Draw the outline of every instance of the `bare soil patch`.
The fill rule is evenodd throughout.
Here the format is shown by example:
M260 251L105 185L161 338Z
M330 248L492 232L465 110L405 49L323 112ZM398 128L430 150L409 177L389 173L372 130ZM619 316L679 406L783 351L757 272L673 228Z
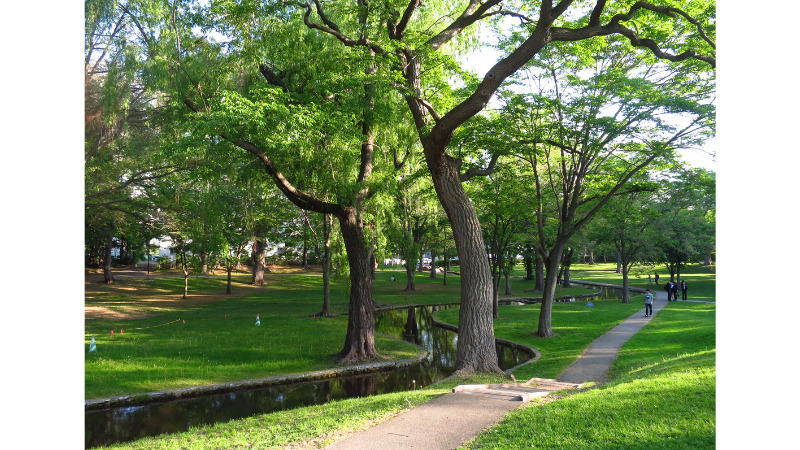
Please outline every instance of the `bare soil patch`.
M247 296L262 287L240 283L233 283L231 294L225 294L225 288L208 292L193 292L191 278L189 282L189 294L186 299L182 299L182 293L178 294L165 292L154 287L149 283L146 268L130 266L111 270L115 280L111 285L104 283L102 271L87 269L85 273L85 319L99 319L122 320L144 318L152 315L154 311L177 307L194 306ZM168 277L182 278L182 275L149 272L149 279ZM218 277L224 280L227 276L227 272L216 270L209 277ZM234 276L246 275L246 272L237 272Z

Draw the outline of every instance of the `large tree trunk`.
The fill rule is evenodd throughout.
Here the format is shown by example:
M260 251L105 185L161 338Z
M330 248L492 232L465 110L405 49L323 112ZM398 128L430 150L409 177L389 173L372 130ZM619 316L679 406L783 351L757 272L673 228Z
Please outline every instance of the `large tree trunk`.
M255 239L254 241L252 253L253 271L252 285L261 286L264 284L265 258L266 244L263 240Z
M338 363L349 363L380 357L375 349L374 334L375 316L374 311L376 305L372 297L372 280L369 265L369 252L364 240L363 221L353 207L348 207L339 219L350 268L350 278L351 284L347 332L344 347L338 355L339 359Z
M461 284L461 306L459 316L459 325L456 367L457 373L486 372L502 372L499 367L493 330L492 306L493 292L491 273L480 226L476 212L461 183L458 170L460 163L440 150L441 158L433 158L426 147L426 160L431 173L435 189L451 224L460 262Z
M404 266L406 270L407 283L405 291L410 292L415 291L415 279L414 270L415 264L410 263L409 260L406 260L406 264Z

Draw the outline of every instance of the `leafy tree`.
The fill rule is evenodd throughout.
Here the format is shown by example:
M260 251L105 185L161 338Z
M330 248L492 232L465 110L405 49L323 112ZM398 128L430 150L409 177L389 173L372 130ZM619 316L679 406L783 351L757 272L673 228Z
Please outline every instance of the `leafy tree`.
M528 151L525 155L535 175L534 195L536 199L540 251L545 259L547 278L537 334L543 337L554 336L550 319L558 276L566 250L571 261L574 249L567 244L612 198L643 189L632 179L645 168L657 162L671 160L674 149L695 144L712 125L713 108L707 104L709 87L699 80L687 84L687 77L694 78L694 73L670 71L649 56L630 53L617 39L580 43L589 54L555 45L531 71L531 79L536 80L539 94L518 103L510 103L509 113L516 115L529 133L518 138ZM545 226L545 203L549 203L554 211L555 234L548 244ZM678 115L694 118L678 126L669 120Z
M658 237L657 241L658 254L656 261L664 263L672 281L680 282L680 272L688 262L708 260L715 247L715 174L704 169L686 168L679 171L666 180L658 202L657 231Z
M313 2L298 5L307 26L329 36L349 48L361 48L394 63L386 68L404 82L398 87L413 117L435 189L451 223L460 260L462 277L462 301L457 366L459 372L498 371L492 326L491 307L492 290L490 268L485 258L480 226L476 213L462 185L463 181L489 168L478 166L463 170L463 160L447 152L454 133L469 120L481 112L504 81L533 59L540 51L553 42L574 42L602 36L621 35L632 45L644 47L656 57L678 62L692 59L714 65L713 26L701 26L714 16L713 5L704 3L685 10L641 2L609 5L602 0L590 5L565 1L554 5L549 0L536 3L469 0L464 4L424 4L417 0L409 2L389 1L378 4L363 1ZM457 92L448 87L448 68L457 74L459 67L446 54L459 44L456 37L469 35L481 21L505 17L517 18L521 25L509 28L509 52L490 69L481 81L467 80L462 91ZM550 335L549 315L546 310L541 335ZM350 11L362 12L355 21Z
M598 215L587 230L594 240L611 243L619 256L621 273L623 277L622 303L630 303L630 298L628 290L630 270L635 264L650 261L658 238L655 225L658 220L658 214L657 207L652 200L652 193L645 191L639 191L611 199L606 206Z
M516 247L517 235L522 224L522 220L526 215L525 204L519 201L521 191L519 184L519 174L514 172L511 166L505 166L487 177L485 181L477 185L478 191L470 196L475 199L478 217L481 221L484 235L483 239L486 245L486 252L490 265L493 283L493 318L499 318L498 306L500 286L504 275L508 274L516 258L517 251Z
M337 217L346 249L351 283L347 336L339 362L354 362L379 356L374 347L374 301L372 297L370 262L372 258L368 222L369 203L379 190L373 179L376 171L375 136L376 122L383 112L396 110L382 100L378 93L388 81L375 75L378 61L372 52L331 47L311 36L298 40L298 23L287 20L269 4L242 3L242 8L233 8L231 2L210 2L207 7L175 4L159 9L137 1L138 10L127 8L138 22L142 40L149 53L149 72L157 86L169 93L167 107L174 116L181 147L186 151L209 138L218 151L238 150L240 156L256 157L263 171L287 199L301 209ZM228 41L220 42L195 34L196 27L221 33ZM335 73L343 67L361 68L346 80ZM310 53L301 48L307 43L320 58L304 57Z

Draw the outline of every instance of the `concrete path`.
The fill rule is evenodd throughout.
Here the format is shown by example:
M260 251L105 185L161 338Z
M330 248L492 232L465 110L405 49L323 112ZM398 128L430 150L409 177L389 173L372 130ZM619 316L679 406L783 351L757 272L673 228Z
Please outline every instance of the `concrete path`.
M644 317L644 308L631 316L616 327L593 342L578 359L567 368L556 380L563 382L582 383L592 381L602 384L606 383L606 377L611 364L616 358L618 351L626 341L648 323L653 317ZM653 315L657 314L667 303L667 296L665 291L659 292L651 290L655 298L653 306Z
M533 379L525 383L497 385L469 385L456 387L453 393L447 394L402 413L389 420L336 442L325 448L334 449L372 449L376 450L403 449L450 450L470 440L502 419L507 413L532 399L561 389L578 387L582 383L592 381L604 383L609 368L621 346L634 334L650 321L652 317L644 317L644 307L611 331L597 339L586 351L555 380ZM653 308L654 315L667 304L666 293L652 290L656 299Z

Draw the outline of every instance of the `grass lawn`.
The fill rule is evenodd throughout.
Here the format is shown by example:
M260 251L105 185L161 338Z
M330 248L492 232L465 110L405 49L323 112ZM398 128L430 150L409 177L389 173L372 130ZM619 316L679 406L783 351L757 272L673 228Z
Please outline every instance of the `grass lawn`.
M671 303L657 315L654 320L625 344L610 371L610 382L603 386L580 393L566 393L556 401L534 402L505 416L502 422L463 447L468 449L489 448L518 449L604 449L615 448L638 449L713 449L716 441L715 304Z
M332 355L342 349L347 325L347 280L337 280L332 287L331 304L335 318L314 317L322 308L321 273L274 273L266 276L267 284L259 289L247 285L248 277L237 277L233 297L224 297L226 277L191 277L190 282L190 298L182 301L183 278L139 279L119 279L112 288L87 285L87 306L101 308L110 313L99 318L87 319L85 325L85 344L88 351L91 336L95 336L97 351L85 355L85 398L89 399L272 376L309 372L334 367ZM406 285L390 281L391 273L383 272L375 282L375 299L382 304L395 305L458 302L458 277L450 277L447 287L423 274L417 274L418 291L411 293L401 292ZM402 359L416 356L418 348L377 334L376 343L379 352L387 359ZM172 301L157 301L172 296ZM261 326L255 325L258 316Z
M331 307L336 318L313 317L322 309L322 278L320 273L285 270L265 275L266 285L259 288L248 286L249 276L235 276L232 296L225 296L226 276L191 277L189 283L189 299L182 301L183 277L144 279L119 278L113 286L87 282L86 308L106 312L85 320L85 345L88 350L91 337L95 336L97 351L85 355L85 399L91 399L321 370L334 367L332 355L341 350L346 332L348 301L348 279L334 279L331 291ZM460 277L449 274L446 287L440 274L435 280L425 273L416 274L416 292L405 292L405 271L380 271L374 283L374 297L380 304L395 305L451 303L460 301ZM388 360L409 358L419 353L416 347L377 334L376 343L379 352ZM584 287L564 290L564 295L585 292ZM254 326L258 315L261 326Z
M582 392L564 392L555 400L538 401L507 416L502 422L464 448L713 448L715 443L715 305L677 302L669 304L656 318L624 346L611 371L609 384ZM127 332L124 338L110 343L110 347L129 339L151 349L138 355L132 347L111 359L123 369L159 376L145 366L157 360L169 365L170 352L189 344L195 348L184 364L184 373L152 383L162 389L170 383L205 384L229 375L212 367L222 365L240 374L251 370L260 377L297 366L308 365L303 371L316 370L310 365L331 366L330 353L338 351L343 341L346 318L318 319L309 316L321 308L321 277L317 274L270 274L266 288L239 298L185 308L168 308L148 318L132 320L86 320L87 341L92 332L146 323L162 323L178 318L187 322L150 329L148 338ZM184 433L143 439L112 448L209 448L302 446L317 449L348 433L366 428L403 410L443 394L458 384L500 382L500 377L479 375L465 379L452 380L420 390L338 401L191 429ZM535 336L539 305L502 308L495 326L497 336L528 344L542 350L543 358L516 371L517 379L533 376L555 378L591 341L642 307L636 296L629 305L615 300L595 301L595 308L587 308L583 302L556 304L552 319L557 338L541 339ZM458 300L458 277L448 277L448 287L419 273L416 293L402 293L404 276L401 272L380 272L375 283L375 299L383 304L446 303ZM699 270L695 279L686 274L691 300L693 293L714 301L714 274ZM391 358L415 352L404 345L381 341L378 350ZM346 284L340 283L334 288L333 311L340 313L346 310ZM527 297L530 283L515 277L511 284L515 295ZM98 344L98 354L87 354L87 399L90 373L98 372L89 361L96 356L114 351ZM613 274L587 269L601 282L620 284ZM278 349L265 350L266 345L289 348L286 354L296 353L303 362L295 365ZM457 324L457 309L438 312L437 316ZM262 327L254 327L256 310L261 316ZM228 345L216 344L222 337L235 341ZM224 313L237 324L225 326ZM574 279L582 268L573 266ZM400 279L394 283L388 280L392 274ZM263 361L252 363L248 359L262 357ZM308 334L313 333L314 343L310 346ZM227 352L235 346L244 350ZM162 351L157 344L171 348ZM186 331L189 324L197 331ZM236 379L254 378L248 375Z

